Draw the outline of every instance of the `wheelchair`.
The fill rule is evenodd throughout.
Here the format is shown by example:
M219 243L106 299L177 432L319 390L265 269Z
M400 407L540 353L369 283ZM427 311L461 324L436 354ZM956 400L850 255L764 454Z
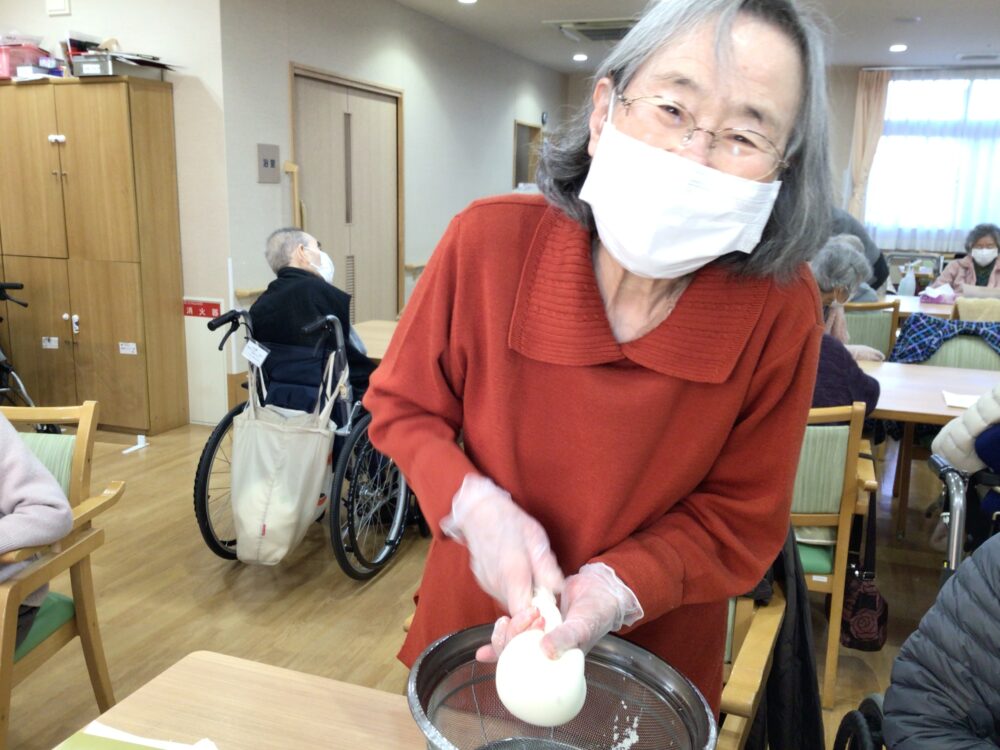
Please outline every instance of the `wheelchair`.
M0 348L0 405L30 407L35 406L18 374L14 369L5 353ZM27 303L9 296L8 290L19 290L24 288L22 283L0 283L0 302L7 301L23 307L27 307ZM4 319L0 317L0 323Z
M346 394L338 394L334 410L337 427L333 448L334 468L326 515L332 548L339 565L348 576L357 580L369 580L389 562L396 552L410 520L419 521L419 513L403 474L392 460L377 451L367 437L371 416L351 397L349 385ZM247 407L245 402L231 409L212 431L199 459L194 482L194 510L203 539L212 552L223 559L236 560L236 536L230 495L233 419ZM341 325L335 315L328 315L302 328L307 335L322 330L322 338L315 351L326 351L324 344L330 337L335 341L334 372L342 372L348 367ZM246 341L253 342L252 325L247 310L232 310L207 323L210 330L230 325L219 346L222 351L228 338L242 326ZM260 374L261 368L252 364Z

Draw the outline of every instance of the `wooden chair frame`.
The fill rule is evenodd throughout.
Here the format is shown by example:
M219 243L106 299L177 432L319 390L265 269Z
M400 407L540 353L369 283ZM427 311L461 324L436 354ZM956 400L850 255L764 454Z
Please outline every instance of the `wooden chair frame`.
M811 409L809 413L808 425L838 424L848 423L849 429L841 498L838 511L830 513L791 513L791 526L831 526L837 528L832 573L828 575L804 574L808 590L830 595L831 601L824 670L821 686L821 700L824 708L832 708L834 704L840 642L839 637L843 608L848 562L848 551L852 518L862 506L861 495L870 485L867 476L859 478L859 456L865 409L864 403L856 402L849 406ZM867 499L863 507L867 510Z
M10 701L12 689L65 645L79 636L98 707L103 712L113 706L115 701L98 624L90 556L104 541L104 530L92 527L92 519L118 501L124 492L124 482L114 481L98 495L90 496L90 474L98 411L97 402L89 401L77 407L0 407L0 411L12 424L47 424L76 425L77 429L68 497L73 510L73 526L69 533L55 544L9 551L0 556L1 563L21 562L38 554L38 559L0 585L0 750L5 747L10 714ZM14 662L18 607L28 595L66 570L69 571L76 615L18 661Z
M891 310L889 349L885 354L887 358L894 347L900 320L900 300L897 298L890 300L875 302L869 302L845 303L844 308L845 314L852 312L861 312L874 313Z
M783 621L786 608L785 595L779 583L775 582L771 600L767 605L756 606L752 599L741 597L736 600L733 637L733 659L721 697L721 711L726 715L719 730L717 750L743 750L762 698L771 667L774 648Z

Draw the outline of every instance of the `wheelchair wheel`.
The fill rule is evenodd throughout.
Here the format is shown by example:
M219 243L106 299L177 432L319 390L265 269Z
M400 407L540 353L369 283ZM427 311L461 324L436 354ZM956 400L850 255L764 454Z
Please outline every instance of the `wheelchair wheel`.
M194 486L194 509L199 528L206 544L213 553L222 558L230 560L236 560L236 535L231 503L231 462L233 438L233 419L247 407L245 402L231 409L213 430L203 450L196 470Z
M834 750L875 750L882 748L880 743L877 747L874 743L867 720L860 710L852 710L844 716L838 728L834 744Z
M402 473L392 460L378 452L367 438L371 415L364 414L347 437L337 456L331 496L330 526L331 542L338 562L348 576L360 580L371 578L389 561L396 551L404 533L409 509L409 492Z

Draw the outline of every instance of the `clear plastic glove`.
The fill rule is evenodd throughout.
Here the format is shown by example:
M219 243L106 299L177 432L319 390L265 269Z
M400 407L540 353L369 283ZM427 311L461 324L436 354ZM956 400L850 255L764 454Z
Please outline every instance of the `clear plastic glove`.
M632 625L644 616L643 610L634 593L618 578L613 569L602 563L583 565L578 573L566 579L561 598L561 608L564 623L546 635L540 644L550 657L555 658L571 648L580 648L586 653L606 634L617 631L624 626Z
M510 495L485 477L468 474L453 499L451 513L441 521L441 531L468 547L473 572L482 589L498 601L512 614L517 615L529 610L534 589L540 587L556 592L561 591L564 579L551 548L544 528L514 503Z
M885 361L885 355L880 351L872 347L865 345L847 345L846 347L855 361Z

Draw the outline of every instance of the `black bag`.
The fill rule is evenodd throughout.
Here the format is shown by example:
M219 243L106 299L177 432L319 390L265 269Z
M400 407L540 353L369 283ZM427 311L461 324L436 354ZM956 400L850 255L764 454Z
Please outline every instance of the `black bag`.
M860 562L850 564L846 583L840 637L841 644L846 647L864 651L879 651L887 640L888 604L875 583L876 509L874 493L869 495L869 505Z

